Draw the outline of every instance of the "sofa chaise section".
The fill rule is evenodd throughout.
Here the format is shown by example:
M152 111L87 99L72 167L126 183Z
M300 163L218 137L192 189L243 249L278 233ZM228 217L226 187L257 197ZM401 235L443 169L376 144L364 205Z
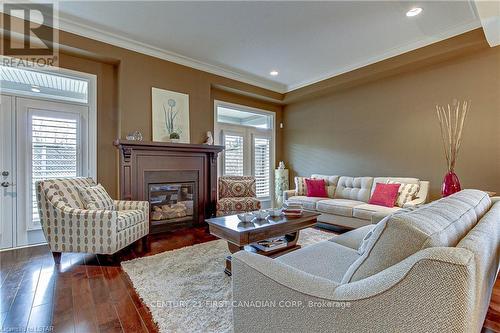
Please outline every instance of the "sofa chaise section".
M352 231L315 245L313 249L303 248L274 260L266 257L242 251L233 255L233 301L234 332L306 332L480 332L484 320L499 267L500 241L500 202L492 204L486 193L474 190L467 190L411 211L404 211L389 216L375 226L368 226ZM257 301L274 306L264 308L252 306ZM333 248L323 242L346 248L333 253ZM358 259L351 250L359 253ZM334 267L338 267L338 272L333 273Z

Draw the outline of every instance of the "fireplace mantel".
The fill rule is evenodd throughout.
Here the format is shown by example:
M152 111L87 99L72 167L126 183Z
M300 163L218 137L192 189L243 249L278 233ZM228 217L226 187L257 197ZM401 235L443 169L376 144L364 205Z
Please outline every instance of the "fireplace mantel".
M194 224L203 224L205 219L214 215L217 197L217 154L224 150L224 146L196 144L154 142L123 140L117 140L113 143L120 151L120 168L119 172L120 186L120 199L127 200L148 200L147 189L148 173L162 171L166 172L173 171L195 171L198 176L198 217ZM173 229L168 227L161 227L150 225L150 232L159 232Z

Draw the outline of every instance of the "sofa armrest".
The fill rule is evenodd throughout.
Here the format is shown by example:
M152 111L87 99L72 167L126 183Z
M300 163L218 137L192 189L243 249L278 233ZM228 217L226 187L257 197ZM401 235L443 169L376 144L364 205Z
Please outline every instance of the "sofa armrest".
M144 212L146 221L149 221L150 208L149 203L148 201L131 201L119 200L115 200L114 203L117 211L128 210L140 210Z
M473 290L474 264L470 263L474 256L469 250L454 248L431 248L420 251L397 264L377 274L362 280L346 284L341 284L300 271L280 262L258 255L240 252L233 255L233 320L235 333L272 332L318 332L322 331L341 332L409 332L472 331L471 317L474 310L474 297L464 294L463 290ZM418 304L429 304L425 307L419 307ZM375 313L378 320L372 320Z
M298 195L297 194L296 190L286 190L284 191L283 192L283 202L287 201L290 197L294 196Z
M145 210L149 211L149 202L147 201L134 201L118 200L114 200L114 205L115 203L116 210Z

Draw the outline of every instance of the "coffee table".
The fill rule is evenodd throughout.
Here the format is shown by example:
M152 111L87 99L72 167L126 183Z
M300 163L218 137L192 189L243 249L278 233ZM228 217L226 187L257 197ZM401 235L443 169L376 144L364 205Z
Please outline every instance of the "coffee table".
M229 250L232 253L244 250L271 257L276 257L283 254L301 248L297 243L300 230L313 226L317 223L317 218L320 214L309 212L303 212L302 216L298 217L287 217L283 216L277 217L269 217L263 220L254 220L249 223L241 222L236 215L213 218L205 220L209 226L209 230L211 234L227 241ZM287 240L287 246L275 250L267 251L258 250L249 244L280 236L285 236ZM231 256L226 256L225 273L231 276Z

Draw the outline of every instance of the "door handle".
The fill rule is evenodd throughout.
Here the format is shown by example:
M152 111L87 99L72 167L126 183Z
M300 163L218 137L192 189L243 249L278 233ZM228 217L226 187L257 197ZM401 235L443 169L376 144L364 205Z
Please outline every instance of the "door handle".
M16 185L8 182L2 182L0 185L0 186L5 187L13 186Z

